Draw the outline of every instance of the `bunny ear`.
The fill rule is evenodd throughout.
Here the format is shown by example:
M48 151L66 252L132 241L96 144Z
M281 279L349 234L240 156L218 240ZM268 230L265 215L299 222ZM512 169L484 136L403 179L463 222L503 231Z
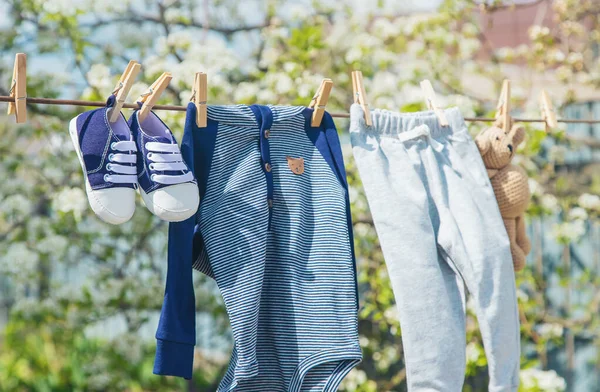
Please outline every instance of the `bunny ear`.
M491 146L491 142L488 136L488 129L481 131L477 136L476 135L475 142L479 150L481 155L484 156L490 150Z
M512 139L513 143L515 147L522 143L524 141L525 137L525 130L523 126L518 124L514 124L511 129L509 135Z

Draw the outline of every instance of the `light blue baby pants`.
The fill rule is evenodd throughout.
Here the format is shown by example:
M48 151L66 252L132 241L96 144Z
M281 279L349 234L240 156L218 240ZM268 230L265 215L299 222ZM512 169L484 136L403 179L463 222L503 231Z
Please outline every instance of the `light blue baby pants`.
M433 112L403 114L380 110L372 111L373 126L366 127L362 107L353 104L351 111L351 137L354 153L386 262L398 307L407 372L408 389L412 392L438 391L443 392L460 392L463 386L466 360L465 317L465 285L475 305L489 367L489 392L517 391L519 379L520 346L519 324L514 274L508 237L483 162L458 109L448 109L445 113L450 125L442 128Z

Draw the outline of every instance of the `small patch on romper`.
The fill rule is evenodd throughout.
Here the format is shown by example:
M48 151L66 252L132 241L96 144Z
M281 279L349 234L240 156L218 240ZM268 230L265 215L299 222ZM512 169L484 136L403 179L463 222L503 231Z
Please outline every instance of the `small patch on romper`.
M293 173L299 175L304 173L304 159L302 158L295 158L288 156L286 156L287 161L290 169Z

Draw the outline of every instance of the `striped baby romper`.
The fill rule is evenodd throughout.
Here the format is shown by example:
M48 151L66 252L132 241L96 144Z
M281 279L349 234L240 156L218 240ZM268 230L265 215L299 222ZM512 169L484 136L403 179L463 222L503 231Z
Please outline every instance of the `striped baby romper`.
M158 328L155 373L191 378L195 338L192 266L215 279L222 294L231 324L234 345L229 367L217 392L234 391L257 392L336 391L342 379L362 358L358 343L356 275L352 241L352 230L346 177L339 139L331 116L326 112L320 127L310 127L312 110L304 107L266 106L209 106L208 111L208 127L199 129L195 124L196 108L189 104L181 152L189 167L193 168L200 190L201 201L197 216L183 222L170 224L168 272L164 303Z

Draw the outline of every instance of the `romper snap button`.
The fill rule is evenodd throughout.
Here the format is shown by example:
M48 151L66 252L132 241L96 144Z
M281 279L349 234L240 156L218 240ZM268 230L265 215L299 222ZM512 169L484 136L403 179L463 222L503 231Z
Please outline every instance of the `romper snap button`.
M265 169L267 172L271 172L272 169L271 164L267 162L265 165Z
M266 200L268 201L268 207L271 208L273 207L273 200L271 199Z
M267 140L270 136L270 131L271 130L267 129L264 131L264 135Z

